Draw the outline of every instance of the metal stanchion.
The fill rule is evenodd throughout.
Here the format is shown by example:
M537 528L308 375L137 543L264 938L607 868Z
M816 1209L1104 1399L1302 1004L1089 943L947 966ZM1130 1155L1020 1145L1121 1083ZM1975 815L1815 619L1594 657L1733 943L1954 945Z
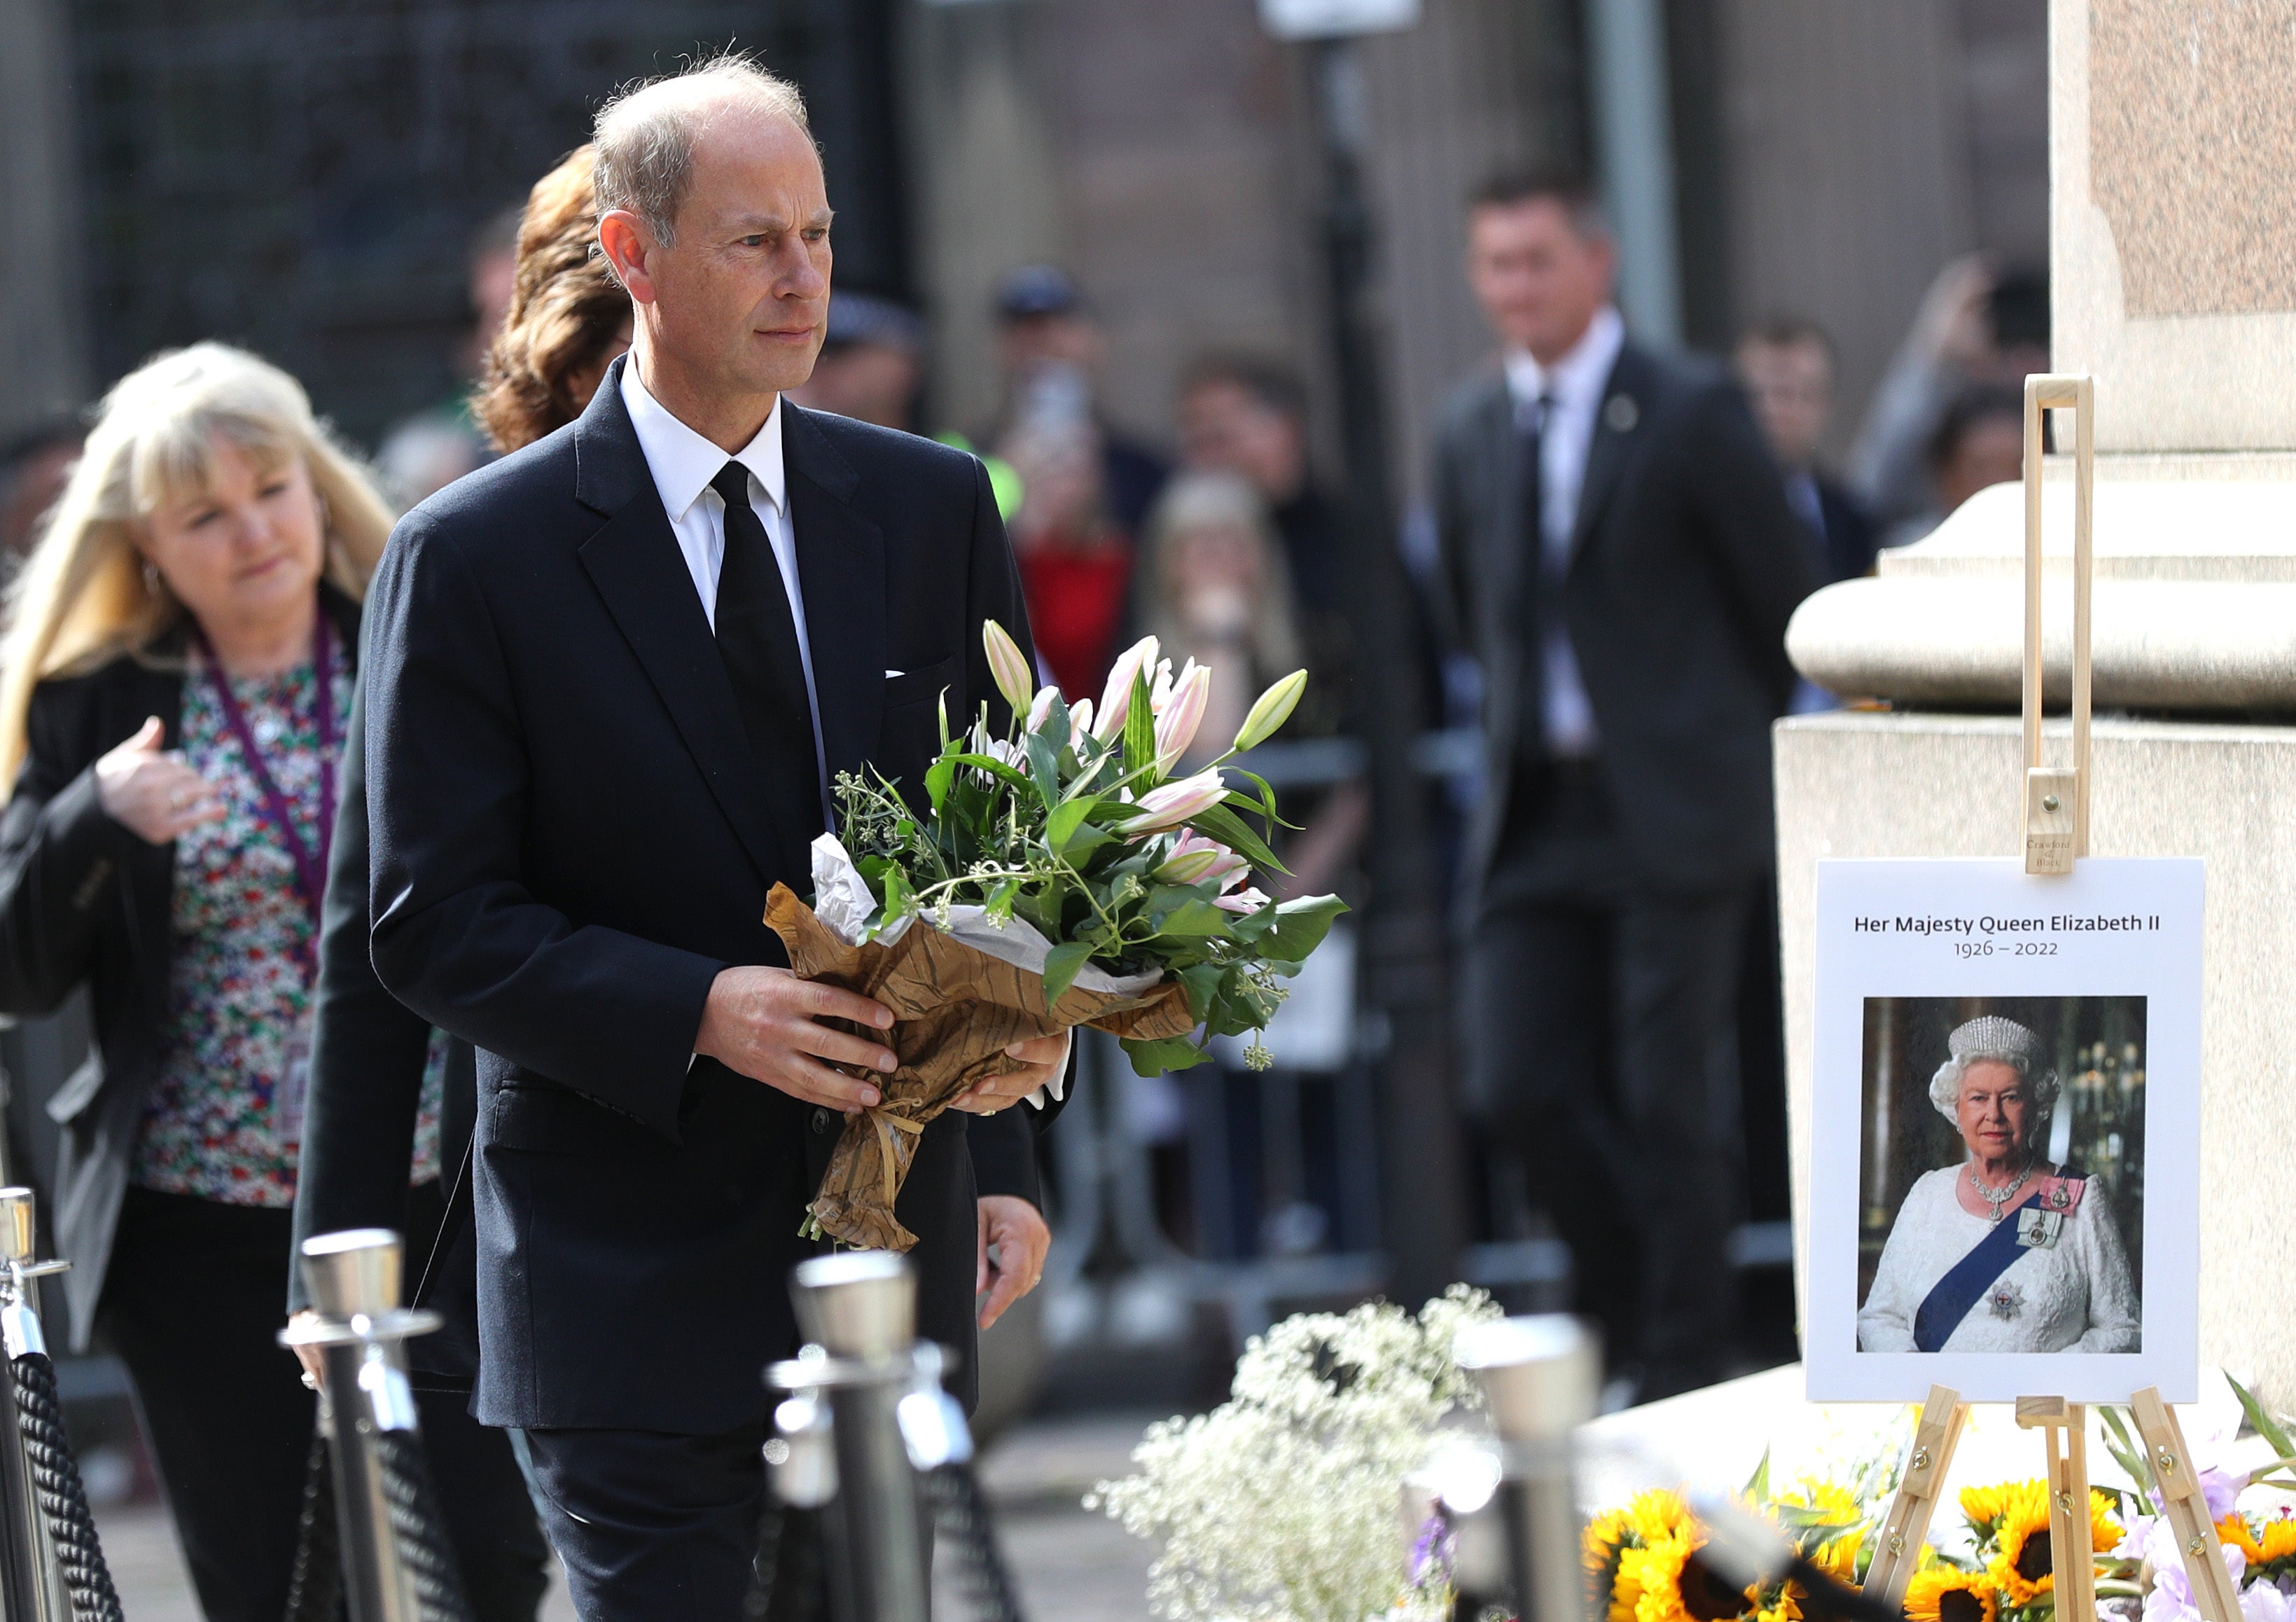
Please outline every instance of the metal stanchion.
M326 1372L319 1422L331 1445L340 1551L351 1622L435 1622L463 1612L459 1581L438 1534L420 1452L418 1419L402 1343L439 1328L436 1313L400 1308L401 1247L398 1235L385 1230L357 1230L312 1237L302 1246L302 1272L316 1321L282 1332L283 1344L320 1346Z
M37 1308L37 1278L67 1270L68 1261L36 1262L35 1195L29 1188L0 1188L0 1339L4 1339L9 1371L0 1386L0 1601L4 1603L7 1622L58 1622L72 1615L69 1595L62 1591L26 1443L15 1360L35 1354L45 1361L46 1346Z
M767 1384L791 1394L775 1412L776 1435L767 1446L775 1494L791 1507L825 1510L831 1598L838 1622L925 1622L929 1601L930 1528L935 1511L955 1544L962 1586L975 1617L1018 1622L1011 1585L996 1552L985 1503L967 1470L973 1446L961 1406L941 1387L942 1348L914 1340L915 1284L905 1257L884 1252L848 1252L807 1261L794 1271L793 1295L807 1344L798 1358L771 1366Z
M1502 1446L1501 1496L1513 1593L1522 1622L1587 1622L1587 1601L1579 1555L1580 1523L1572 1490L1570 1446L1573 1430L1595 1417L1602 1365L1595 1338L1578 1320L1561 1313L1476 1324L1461 1333L1454 1348L1457 1363L1476 1374Z

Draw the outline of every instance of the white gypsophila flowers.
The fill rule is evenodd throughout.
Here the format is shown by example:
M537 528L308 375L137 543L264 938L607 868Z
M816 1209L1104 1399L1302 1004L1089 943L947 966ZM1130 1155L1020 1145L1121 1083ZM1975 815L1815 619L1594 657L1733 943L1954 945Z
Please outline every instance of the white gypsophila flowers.
M1140 1474L1098 1485L1085 1504L1103 1509L1134 1534L1163 1541L1150 1571L1150 1607L1173 1622L1361 1622L1387 1611L1406 1583L1406 1552L1397 1518L1402 1479L1423 1462L1434 1429L1454 1408L1480 1406L1479 1391L1452 1359L1453 1340L1464 1325L1501 1315L1486 1293L1456 1285L1414 1318L1389 1304L1364 1305L1345 1314L1300 1314L1250 1341L1238 1363L1230 1401L1206 1415L1154 1424L1132 1456Z

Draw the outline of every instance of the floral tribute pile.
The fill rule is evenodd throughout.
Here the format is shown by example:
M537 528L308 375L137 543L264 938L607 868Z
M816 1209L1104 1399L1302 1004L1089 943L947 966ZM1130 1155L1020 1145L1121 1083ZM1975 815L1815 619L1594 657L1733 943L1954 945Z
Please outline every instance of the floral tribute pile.
M1362 1622L1392 1615L1448 1615L1446 1564L1425 1534L1418 1549L1406 1549L1398 1516L1402 1482L1423 1465L1445 1420L1482 1407L1476 1383L1455 1363L1451 1348L1461 1329L1501 1314L1485 1293L1456 1285L1414 1317L1389 1304L1363 1305L1344 1314L1299 1314L1250 1341L1238 1364L1229 1401L1205 1415L1153 1424L1132 1456L1139 1474L1099 1484L1085 1503L1164 1545L1150 1568L1149 1603L1157 1615L1178 1622Z
M1587 1529L1584 1546L1593 1612L1609 1622L1801 1622L1807 1596L1790 1582L1738 1590L1718 1577L1699 1558L1705 1535L1677 1494L1652 1490L1597 1517ZM1936 1527L1942 1546L1925 1547L1905 1598L1907 1622L2056 1622L2047 1483L2038 1478L1966 1488L1959 1495L1961 1527ZM2141 1445L2123 1412L2103 1408L2109 1452L2138 1491L2092 1490L2089 1508L2100 1622L2200 1622L2188 1578ZM2264 1470L2241 1475L2210 1465L2200 1472L2230 1572L2240 1589L2244 1622L2296 1622L2296 1441L2235 1381L2246 1422L2279 1456ZM1868 1460L1839 1481L1804 1479L1789 1492L1772 1493L1767 1462L1742 1494L1748 1506L1779 1526L1814 1565L1845 1582L1862 1583L1871 1559L1871 1540L1898 1486L1896 1464Z

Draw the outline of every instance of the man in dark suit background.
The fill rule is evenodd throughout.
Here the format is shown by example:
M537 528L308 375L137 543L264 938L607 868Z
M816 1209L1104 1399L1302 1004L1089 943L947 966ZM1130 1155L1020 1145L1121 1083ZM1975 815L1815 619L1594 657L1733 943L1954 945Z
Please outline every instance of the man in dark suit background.
M795 1349L786 1275L812 1249L797 1230L846 1116L881 1102L865 1075L893 1067L879 1004L791 977L761 916L773 882L809 893L808 844L825 827L834 775L869 765L913 786L937 749L939 698L956 715L995 699L980 631L994 617L1026 641L1019 585L984 469L962 452L784 403L823 340L831 265L825 184L795 89L743 61L724 59L632 92L602 111L595 133L601 248L634 300L635 341L578 422L439 493L403 521L373 588L366 703L372 961L394 996L480 1050L474 1181L480 1359L474 1407L482 1422L525 1430L548 1532L585 1619L735 1615L750 1577L762 1487L763 1363ZM898 1209L920 1240L920 1331L972 1355L976 1216L964 1124L1058 1081L1065 1040L1017 1044L1015 1066L924 1130Z
M1789 505L1811 538L1820 583L1829 584L1870 573L1879 543L1879 529L1858 499L1820 465L1820 453L1834 406L1835 357L1833 342L1824 330L1807 319L1775 317L1750 329L1740 341L1734 356L1737 372L1769 447L1784 476Z
M1470 833L1473 1101L1499 1140L1521 1156L1532 1193L1573 1249L1578 1306L1604 1328L1614 1373L1636 1377L1644 1397L1688 1388L1725 1374L1734 1350L1736 1297L1726 1240L1740 1215L1732 1019L1747 907L1773 843L1768 730L1793 680L1782 645L1787 617L1812 584L1809 554L1742 395L1718 366L1658 356L1629 342L1611 299L1615 251L1593 196L1572 178L1530 176L1496 180L1476 196L1469 222L1468 276L1505 349L1500 368L1462 387L1441 418L1433 473L1439 537L1456 630L1483 667L1488 786Z

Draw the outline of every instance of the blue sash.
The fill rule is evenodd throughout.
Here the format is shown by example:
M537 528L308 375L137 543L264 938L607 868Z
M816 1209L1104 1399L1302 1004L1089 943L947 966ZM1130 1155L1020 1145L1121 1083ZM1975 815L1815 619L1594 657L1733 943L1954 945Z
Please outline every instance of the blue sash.
M1917 1349L1925 1353L1938 1352L1980 1299L2020 1256L2019 1224L2008 1218L2018 1212L2038 1206L2042 1191L2038 1189L2004 1216L1981 1240L1939 1280L1917 1309L1913 1330Z

